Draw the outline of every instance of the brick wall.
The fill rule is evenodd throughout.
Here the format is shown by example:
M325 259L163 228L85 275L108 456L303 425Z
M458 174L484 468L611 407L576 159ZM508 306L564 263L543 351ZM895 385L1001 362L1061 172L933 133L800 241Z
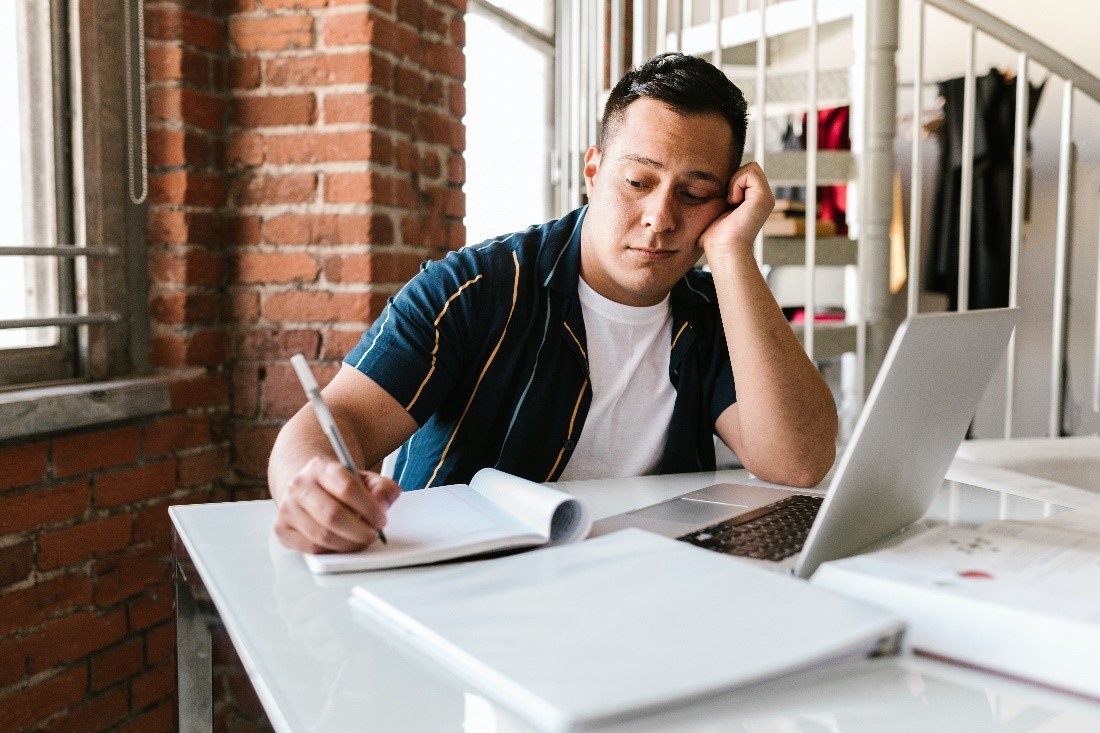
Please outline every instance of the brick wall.
M231 252L228 298L238 306L230 347L234 366L232 416L236 479L246 486L263 482L267 455L280 424L304 403L288 357L301 351L311 363L323 384L339 367L339 362L395 291L416 272L420 262L464 244L462 180L464 89L464 0L376 0L372 2L237 0L228 24L232 96L227 154L231 178L229 207L245 222Z
M172 731L175 724L174 626L169 504L265 497L264 471L269 448L281 423L305 401L285 359L302 351L323 381L336 371L341 357L421 261L463 245L463 0L146 0L150 183L148 234L151 363L172 382L171 412L151 418L0 443L0 697L0 729ZM216 730L261 730L268 725L227 640L215 637Z

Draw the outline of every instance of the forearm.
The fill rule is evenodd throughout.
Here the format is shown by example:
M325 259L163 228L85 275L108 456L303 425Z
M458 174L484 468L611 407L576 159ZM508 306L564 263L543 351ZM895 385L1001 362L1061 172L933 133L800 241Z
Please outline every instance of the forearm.
M747 467L762 478L788 484L808 485L818 483L834 460L837 425L836 408L827 385L800 345L759 270L749 246L713 248L708 252L708 261L713 274L736 386L740 443L738 456Z
M273 446L268 465L268 482L271 495L278 505L286 493L287 487L292 477L299 472L306 463L314 457L321 456L336 460L335 453L307 404L285 424L280 431Z

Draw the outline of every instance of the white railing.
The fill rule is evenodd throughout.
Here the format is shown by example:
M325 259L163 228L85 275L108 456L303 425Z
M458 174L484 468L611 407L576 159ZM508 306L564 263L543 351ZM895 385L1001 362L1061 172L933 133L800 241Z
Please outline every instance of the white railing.
M1075 90L1100 104L1100 80L1056 51L996 17L962 0L916 0L915 57L914 90L920 90L923 81L925 6L934 7L965 24L967 36L963 125L962 198L960 209L960 243L970 242L974 128L975 68L974 45L978 33L999 41L1017 54L1013 178L1011 215L1009 305L1019 305L1019 268L1023 226L1027 140L1028 74L1032 59L1064 82L1060 128L1055 243L1054 301L1051 329L1048 435L1056 438L1062 433L1066 347L1068 251L1074 191L1072 178L1074 137L1073 122ZM1012 438L1015 403L1017 344L1014 333L1007 356L1004 416L1004 438ZM1092 376L1092 409L1100 414L1100 341L1100 286L1096 287L1096 318ZM958 302L960 311L969 308L970 246L959 246ZM920 260L920 226L919 185L913 185L910 268L914 273ZM913 141L913 182L919 182L921 173L919 142ZM917 279L910 278L909 313L915 312ZM914 93L914 120L920 119L920 94Z
M744 68L745 58L756 57L751 75L738 80L747 91L755 131L749 148L771 177L792 161L776 153L766 153L766 120L772 108L789 108L769 99L776 77L791 78L790 68L777 75L769 64L769 40L796 31L805 32L804 69L807 120L816 120L819 83L836 70L820 69L819 26L849 20L851 28L853 63L848 71L852 134L850 205L854 208L855 262L845 262L855 274L845 302L850 340L840 350L853 353L844 375L845 407L856 413L884 354L893 326L888 288L889 230L893 212L892 180L895 167L893 143L898 123L896 57L902 1L914 4L913 45L913 121L921 120L925 67L926 19L928 7L957 20L966 30L961 64L964 71L963 130L959 242L958 309L969 309L970 239L974 173L975 47L984 36L1007 46L1016 58L1017 88L1011 226L1009 304L1018 306L1027 142L1028 71L1036 63L1064 82L1059 155L1053 315L1051 321L1049 435L1056 436L1062 432L1069 227L1073 212L1073 104L1079 93L1100 104L1100 79L1020 30L962 0L739 0L736 17L721 17L719 0L633 3L632 47L625 46L623 0L561 0L558 4L560 36L559 137L561 167L560 206L563 211L582 203L581 159L586 148L595 142L597 117L606 98L605 80L616 81L628 59L634 65L662 50L683 50L722 65L732 49ZM835 354L838 348L817 338L842 331L817 326L816 267L836 264L837 241L819 241L815 226L807 226L800 259L805 269L803 343L810 357ZM912 151L907 310L916 313L921 279L922 178L926 174L918 135L914 135ZM805 185L808 212L816 211L816 186L830 170L830 151L818 151L817 124L806 126ZM1017 343L1014 334L1007 359L1004 416L1004 437L1011 437L1015 410ZM1091 372L1092 410L1100 415L1100 290L1097 286L1094 356ZM762 235L754 247L759 262L792 261L790 242L766 242ZM785 245L781 256L770 252L772 245Z

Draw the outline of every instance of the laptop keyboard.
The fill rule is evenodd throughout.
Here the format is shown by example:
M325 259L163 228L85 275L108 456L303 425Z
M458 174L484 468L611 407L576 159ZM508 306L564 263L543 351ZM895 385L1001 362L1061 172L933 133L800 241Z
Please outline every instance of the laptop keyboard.
M738 556L774 561L780 561L800 551L807 537L824 496L795 495L765 506L760 511L726 520L683 536L678 539L703 548Z

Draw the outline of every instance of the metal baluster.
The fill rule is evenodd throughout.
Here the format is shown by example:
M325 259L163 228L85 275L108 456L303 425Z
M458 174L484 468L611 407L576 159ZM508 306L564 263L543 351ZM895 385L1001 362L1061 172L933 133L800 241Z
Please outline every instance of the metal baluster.
M913 85L913 128L911 181L908 280L907 299L907 314L910 318L918 313L920 285L923 167L921 129L923 102L924 37L926 9L923 1L918 0L916 9L915 38L915 61Z
M588 108L586 116L587 136L583 146L584 150L596 143L598 135L597 130L599 91L602 85L602 74L606 44L605 34L604 11L606 0L586 3L587 13L587 36L589 40L589 58L587 70L587 90Z
M1009 307L1018 306L1019 254L1022 236L1024 192L1027 151L1027 113L1029 105L1029 84L1027 78L1028 58L1026 53L1018 53L1014 141L1013 186L1011 216L1009 294ZM1017 331L1013 330L1007 352L1005 398L1004 435L1005 439L1011 438L1014 412Z
M569 146L572 115L571 103L570 68L572 64L573 35L569 32L570 24L569 2L560 2L555 9L557 27L564 30L555 34L556 59L554 68L555 80L555 90L554 101L557 127L556 132L557 145L555 153L558 183L556 215L560 216L571 209L570 184L571 150Z
M609 88L614 86L623 73L622 65L624 32L623 23L623 0L611 0L610 33L610 45Z
M1097 260L1096 303L1094 322L1094 353L1092 382L1093 390L1093 400L1092 407L1094 412L1100 414L1100 230L1098 230L1097 248L1098 252ZM1100 197L1098 197L1096 210L1100 211Z
M657 3L657 30L656 49L658 54L662 53L668 50L669 17L669 4L668 0L663 0Z
M582 164L581 153L581 128L584 118L583 90L582 78L585 46L582 39L582 14L579 0L571 1L570 19L573 39L572 57L570 63L570 107L573 112L570 127L570 140L568 162L568 169L570 185L570 209L578 206L581 201L581 183L580 168Z
M1066 314L1066 288L1068 256L1067 255L1070 201L1072 194L1071 190L1073 93L1074 89L1072 82L1066 80L1063 87L1063 102L1059 162L1058 196L1056 230L1054 309L1052 324L1050 409L1048 429L1049 437L1059 437L1061 431L1063 376L1063 360Z
M810 0L809 39L809 104L805 132L807 141L806 166L805 256L804 261L805 282L804 311L804 347L809 358L813 361L815 348L816 294L816 233L818 125L818 33L817 0Z
M759 32L756 53L756 120L754 160L763 168L765 164L766 102L766 74L767 52L766 17L768 0L761 0L759 11ZM763 264L763 235L761 231L757 236L754 245L754 253L758 264Z
M962 156L962 165L960 181L959 260L957 291L958 311L963 312L969 310L969 281L973 180L973 159L975 124L975 48L976 30L974 24L968 24L966 46L966 67L964 87Z
M694 0L682 0L680 4L680 16L678 50L683 50L684 46L684 39L683 34L685 28L690 27L694 24Z
M632 5L633 20L632 57L633 66L638 68L648 57L647 33L649 22L649 7L647 2L634 1Z
M721 0L711 0L710 5L710 14L713 25L714 39L714 46L711 59L713 65L721 69L722 62L722 50L721 33L722 17Z

